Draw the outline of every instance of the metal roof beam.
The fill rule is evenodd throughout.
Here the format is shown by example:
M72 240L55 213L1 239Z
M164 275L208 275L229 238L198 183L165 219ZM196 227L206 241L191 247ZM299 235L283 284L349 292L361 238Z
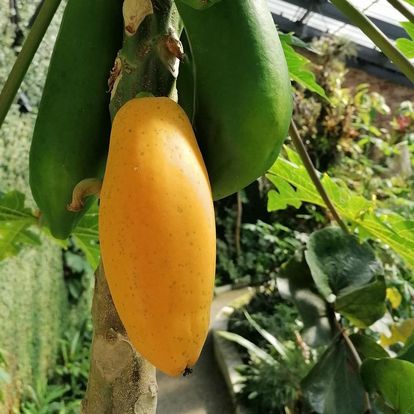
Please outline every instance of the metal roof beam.
M374 49L363 46L357 44L358 57L348 59L347 63L349 66L358 68L381 78L383 78L404 86L413 87L413 84L402 74L398 70L383 54ZM284 32L293 32L299 37L305 40L310 40L315 37L320 37L329 34L310 26L305 25L299 22L292 21L276 13L272 13L273 20L280 30Z
M325 16L348 24L353 25L337 8L326 0L283 0L289 3L301 7L305 9L310 9L316 13L320 14ZM370 17L373 23L379 27L387 36L393 39L404 37L408 38L407 34L403 28L384 21L374 17Z

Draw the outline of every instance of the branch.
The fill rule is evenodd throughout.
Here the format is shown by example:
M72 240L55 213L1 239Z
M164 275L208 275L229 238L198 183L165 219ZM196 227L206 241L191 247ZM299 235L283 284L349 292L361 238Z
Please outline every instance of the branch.
M404 4L399 0L387 0L390 4L404 16L411 22L414 23L414 13Z
M236 195L237 197L237 212L236 219L235 238L236 252L237 256L241 256L241 232L242 218L243 210L241 196L240 190Z
M358 367L358 369L362 366L362 362L361 358L356 349L342 325L334 317L335 323L335 325L338 330L343 338L353 357ZM369 395L366 391L364 394L366 410L363 412L371 413L372 409L370 400Z
M124 103L140 94L151 94L155 96L170 96L178 73L178 59L182 57L181 45L178 32L179 20L178 14L171 0L124 0L124 6L125 31L123 47L118 54L110 79L111 95L110 110L112 118ZM137 13L138 3L141 11ZM127 3L130 7L125 7Z
M301 139L298 131L296 125L292 119L289 131L290 136L297 151L311 179L325 204L327 206L335 220L345 233L349 233L347 226L345 225L335 207L329 197L323 185L304 145Z
M332 3L355 25L360 28L389 59L406 75L409 80L414 83L414 67L404 54L399 51L385 35L382 31L377 28L368 18L347 0L331 0Z
M0 94L0 128L4 120L19 88L42 39L61 1L62 0L45 0L45 1L33 26L26 39L6 82Z

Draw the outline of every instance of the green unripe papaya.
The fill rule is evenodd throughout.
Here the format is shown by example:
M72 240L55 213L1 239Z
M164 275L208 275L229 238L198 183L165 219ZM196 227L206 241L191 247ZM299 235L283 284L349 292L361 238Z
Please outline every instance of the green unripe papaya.
M292 112L292 93L286 60L266 0L222 0L206 10L201 11L193 9L180 0L176 0L176 4L184 23L184 27L189 39L194 66L195 82L195 109L194 128L207 167L215 200L220 199L240 190L265 173L274 162L287 135ZM192 88L191 81L186 85L179 81L178 95L189 95L183 88Z
M204 10L212 6L216 3L222 0L180 0L184 3L195 9L202 10Z
M78 213L68 211L67 206L71 201L73 188L83 179L102 176L106 159L110 132L110 126L108 82L109 74L117 53L122 44L123 24L121 0L69 0L65 9L61 25L51 59L33 135L30 153L30 184L33 196L41 211L42 217L55 237L63 239L67 238L87 208Z

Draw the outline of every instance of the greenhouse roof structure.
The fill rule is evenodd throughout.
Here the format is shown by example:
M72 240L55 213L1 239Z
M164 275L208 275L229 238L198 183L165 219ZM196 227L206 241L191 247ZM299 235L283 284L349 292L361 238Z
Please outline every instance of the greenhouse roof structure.
M375 75L408 86L413 86L379 50L367 36L358 28L352 25L344 15L332 4L327 0L268 0L274 21L282 32L294 32L299 37L306 40L325 34L330 34L349 39L357 46L358 56L350 64ZM403 37L408 37L407 33L403 30L399 22L408 20L391 6L387 0L351 0L351 2L362 11L392 40Z

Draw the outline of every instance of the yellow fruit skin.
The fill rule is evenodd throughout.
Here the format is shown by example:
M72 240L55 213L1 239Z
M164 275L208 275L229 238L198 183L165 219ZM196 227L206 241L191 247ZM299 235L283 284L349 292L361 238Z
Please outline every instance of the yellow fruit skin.
M214 284L216 244L214 210L211 190L205 166L190 123L184 111L173 101L168 98L151 98L132 99L120 109L113 122L108 159L101 195L99 221L101 250L106 276L115 306L130 338L137 351L163 372L173 376L182 374L186 368L196 363L207 335Z

